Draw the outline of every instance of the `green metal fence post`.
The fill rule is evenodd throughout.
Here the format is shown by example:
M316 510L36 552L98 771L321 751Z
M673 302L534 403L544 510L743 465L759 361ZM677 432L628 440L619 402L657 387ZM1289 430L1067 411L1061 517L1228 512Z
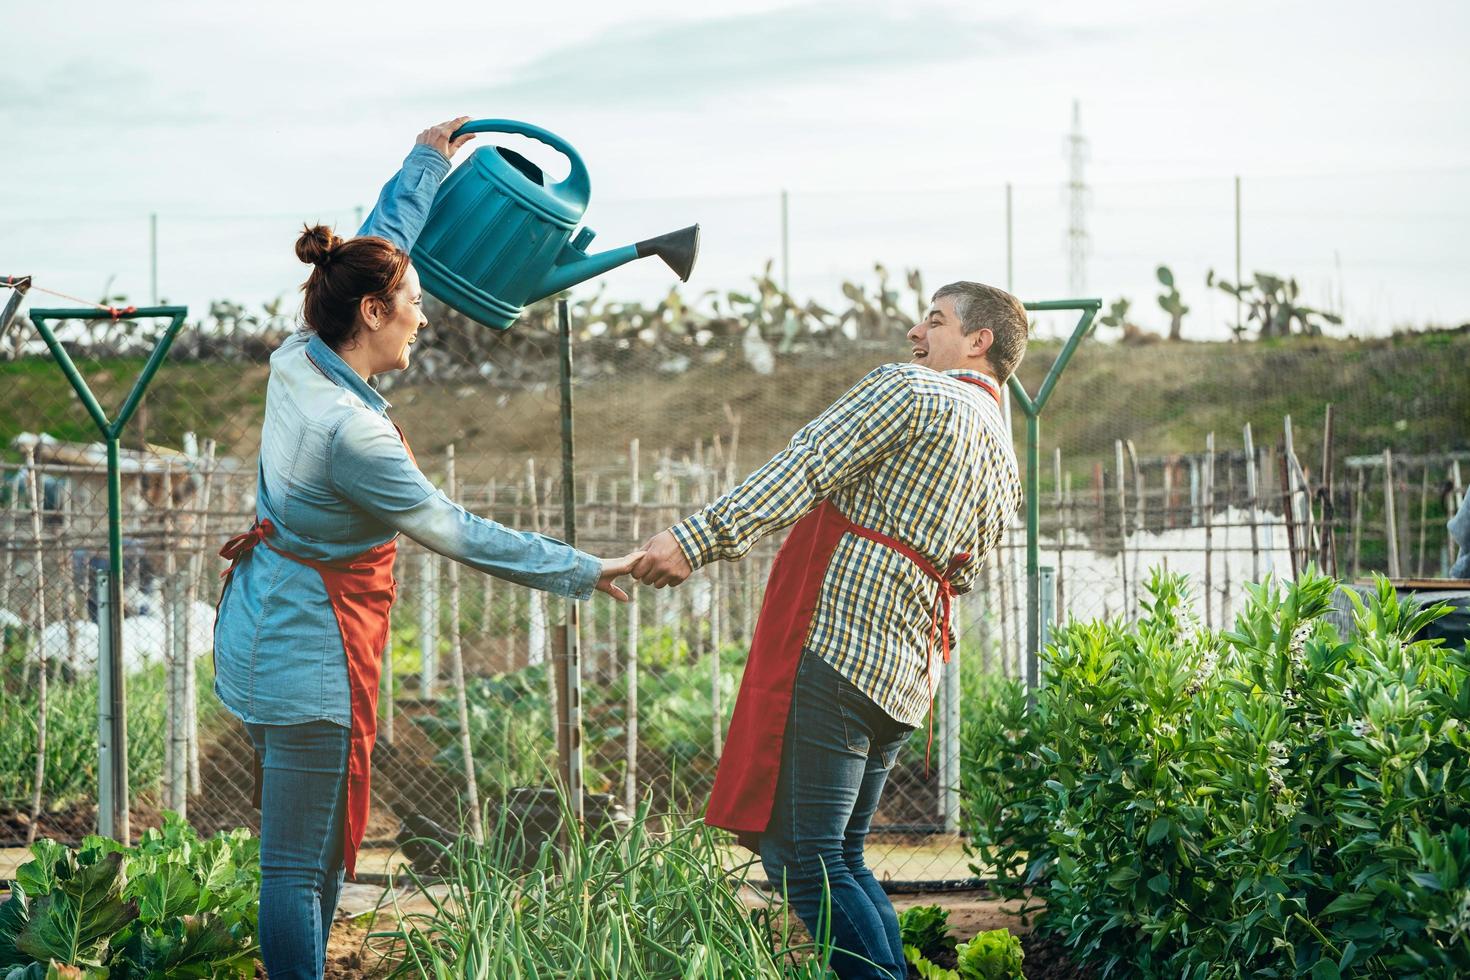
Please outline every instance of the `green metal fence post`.
M99 697L107 696L105 709L99 705L99 721L107 726L99 732L99 772L108 774L108 786L99 788L99 831L126 843L130 841L126 711L126 688L123 664L122 624L124 617L121 524L120 437L167 354L187 315L187 306L142 307L126 312L125 319L171 318L168 325L114 419L109 419L47 321L99 318L97 309L31 309L30 316L55 360L101 434L106 446L108 473L108 530L109 552L108 634L99 651ZM107 803L109 812L103 813L103 802Z
M1009 387L1026 416L1026 471L1025 478L1027 542L1026 679L1028 690L1034 692L1040 681L1038 655L1041 643L1039 545L1039 418L1061 374L1091 327L1102 301L1098 299L1069 299L1024 303L1028 312L1080 310L1078 323L1045 378L1034 399L1028 395L1017 376L1009 378Z
M558 703L562 718L557 721L565 727L567 755L564 774L570 811L579 825L585 821L582 729L582 691L580 637L580 603L569 600L566 604L565 640L565 697ZM568 300L564 298L556 300L559 342L559 370L563 515L564 519L563 536L567 543L575 546L577 537L572 381L572 339Z

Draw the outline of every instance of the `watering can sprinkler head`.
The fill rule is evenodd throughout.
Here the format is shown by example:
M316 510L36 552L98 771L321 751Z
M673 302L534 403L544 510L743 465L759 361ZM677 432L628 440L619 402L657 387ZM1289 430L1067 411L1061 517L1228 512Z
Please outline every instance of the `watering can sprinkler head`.
M482 146L448 176L440 188L412 255L424 289L461 313L491 328L507 329L528 304L585 281L635 259L657 254L682 280L687 281L698 253L699 225L591 255L585 251L595 234L584 226L572 238L590 199L590 180L584 163L570 144L537 126L509 120L481 120L468 123L454 134L487 132L519 134L541 141L566 156L570 164L567 178L552 183L537 165L504 146Z

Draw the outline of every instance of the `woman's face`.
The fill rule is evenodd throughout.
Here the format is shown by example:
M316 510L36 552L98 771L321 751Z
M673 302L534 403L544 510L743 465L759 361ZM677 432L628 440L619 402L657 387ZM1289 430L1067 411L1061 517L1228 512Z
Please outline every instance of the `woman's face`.
M370 331L369 341L373 349L374 373L406 369L409 364L409 349L416 339L419 330L428 324L421 308L422 296L419 277L410 263L399 287L393 295L393 306L380 318L377 330Z

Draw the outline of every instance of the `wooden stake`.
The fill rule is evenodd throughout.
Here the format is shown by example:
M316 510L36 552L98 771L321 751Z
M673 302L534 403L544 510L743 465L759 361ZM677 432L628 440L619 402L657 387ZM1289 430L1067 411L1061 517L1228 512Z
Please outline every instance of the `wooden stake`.
M1363 512L1365 508L1366 482L1366 467L1358 467L1357 478L1352 501L1352 578L1356 581L1361 574L1360 569Z
M626 685L626 724L624 804L629 813L635 813L638 800L638 738L639 716L638 686L640 625L640 600L642 588L633 591L627 614L627 649L625 667ZM632 516L632 540L642 542L642 490L639 440L632 439L629 448L630 500Z
M1251 579L1252 583L1260 581L1260 555L1258 529L1258 492L1256 459L1251 427L1248 421L1243 428L1246 471L1247 508L1252 558Z
M26 452L28 487L36 581L36 629L38 638L37 729L32 804L26 834L26 847L30 846L35 842L42 805L46 769L48 705L48 660L44 637L46 623L45 581L42 518L41 510L44 497L43 479L38 470L35 447L31 445Z
M1206 629L1213 629L1214 618L1213 611L1214 602L1213 583L1213 526L1215 443L1214 431L1207 433L1202 492L1203 506L1203 519L1205 531L1204 575L1205 625Z
M1402 577L1399 551L1396 506L1394 488L1393 465L1391 449L1385 448L1383 452L1384 472L1385 530L1387 542L1389 577L1395 579Z
M478 783L474 764L472 738L468 713L466 684L460 626L461 604L460 563L451 560L448 564L450 651L466 793L466 805L470 815L471 834L476 843L483 845L484 840ZM451 501L459 501L454 443L450 443L445 450L445 492Z

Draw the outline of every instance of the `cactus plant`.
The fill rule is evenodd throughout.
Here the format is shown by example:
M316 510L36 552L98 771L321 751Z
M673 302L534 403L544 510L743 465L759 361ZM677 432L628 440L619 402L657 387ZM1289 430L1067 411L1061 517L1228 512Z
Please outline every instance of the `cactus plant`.
M1287 337L1292 335L1321 336L1324 322L1340 326L1342 318L1337 314L1312 308L1298 303L1299 287L1295 278L1284 278L1256 271L1252 282L1235 284L1216 277L1212 269L1207 274L1206 284L1236 297L1250 309L1245 322L1257 322L1260 338ZM1244 323L1232 327L1238 338L1245 332Z
M1183 304L1180 292L1176 288L1173 273L1167 265L1160 265L1156 271L1158 281L1167 290L1157 298L1160 307L1172 317L1168 339L1172 341L1182 340L1182 319L1189 311L1189 307Z

